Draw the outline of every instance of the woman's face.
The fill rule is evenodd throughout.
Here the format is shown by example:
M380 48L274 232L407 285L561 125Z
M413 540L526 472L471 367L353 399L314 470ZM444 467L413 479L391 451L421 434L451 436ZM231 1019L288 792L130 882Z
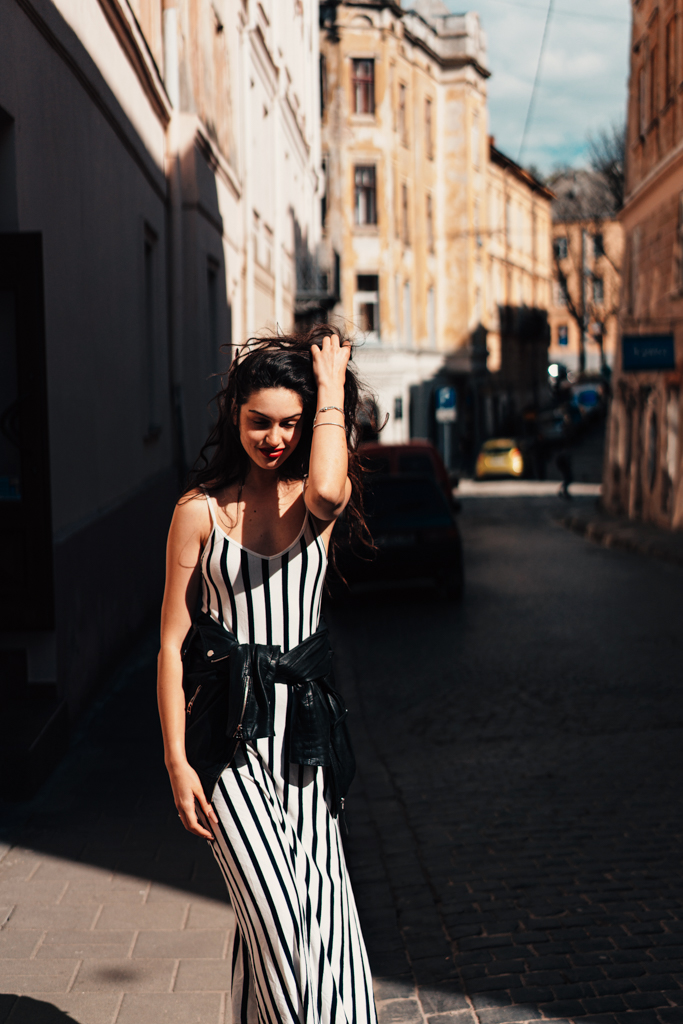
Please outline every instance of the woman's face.
M261 468L274 470L281 466L296 448L301 436L303 407L302 400L296 392L283 388L268 388L253 392L239 409L238 426L242 445L253 462Z

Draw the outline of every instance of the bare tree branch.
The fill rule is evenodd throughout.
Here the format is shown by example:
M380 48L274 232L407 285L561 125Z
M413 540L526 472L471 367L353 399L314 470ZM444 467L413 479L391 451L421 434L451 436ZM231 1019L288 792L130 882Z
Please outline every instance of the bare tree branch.
M625 173L625 150L626 126L622 123L614 123L608 128L603 128L594 135L588 135L588 146L589 162L592 169L604 177L614 201L614 213L622 208L624 199Z

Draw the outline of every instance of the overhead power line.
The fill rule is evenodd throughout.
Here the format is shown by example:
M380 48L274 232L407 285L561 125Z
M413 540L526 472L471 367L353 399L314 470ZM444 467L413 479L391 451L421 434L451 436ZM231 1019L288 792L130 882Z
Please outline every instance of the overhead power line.
M629 19L608 15L604 15L561 8L554 8L554 16L561 16L578 18L584 20L594 20L609 21L624 24L628 23ZM540 6L521 2L517 2L517 0L493 0L493 2L507 6L540 12L542 12L546 9Z
M539 80L542 62L548 34L549 27L553 10L554 0L548 0L548 4L544 28L533 85L521 140L517 162L521 164L522 157L528 131L531 123L535 98Z

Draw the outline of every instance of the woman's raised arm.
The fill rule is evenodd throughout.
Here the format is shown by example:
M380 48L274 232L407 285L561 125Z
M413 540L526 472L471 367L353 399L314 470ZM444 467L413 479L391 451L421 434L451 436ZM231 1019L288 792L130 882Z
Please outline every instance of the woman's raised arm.
M347 365L351 354L351 347L349 343L341 345L338 337L333 335L323 338L322 347L312 346L312 364L318 388L317 411L311 447L308 479L305 490L306 505L315 516L324 521L330 521L339 516L351 496L351 483L348 477L348 456L344 412L344 385Z

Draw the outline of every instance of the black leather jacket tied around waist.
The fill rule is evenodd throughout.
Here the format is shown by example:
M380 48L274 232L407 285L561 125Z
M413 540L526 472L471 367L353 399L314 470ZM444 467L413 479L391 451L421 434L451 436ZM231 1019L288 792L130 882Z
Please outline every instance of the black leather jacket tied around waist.
M332 809L335 815L343 810L345 797L355 773L355 762L346 725L347 709L332 680L332 653L327 630L323 627L290 651L283 653L278 645L240 644L234 635L203 611L195 619L182 645L183 680L186 708L185 744L188 761L197 772L209 801L219 776L232 760L240 742L266 738L274 734L274 686L284 683L291 688L292 698L289 703L289 749L291 763L324 767Z

